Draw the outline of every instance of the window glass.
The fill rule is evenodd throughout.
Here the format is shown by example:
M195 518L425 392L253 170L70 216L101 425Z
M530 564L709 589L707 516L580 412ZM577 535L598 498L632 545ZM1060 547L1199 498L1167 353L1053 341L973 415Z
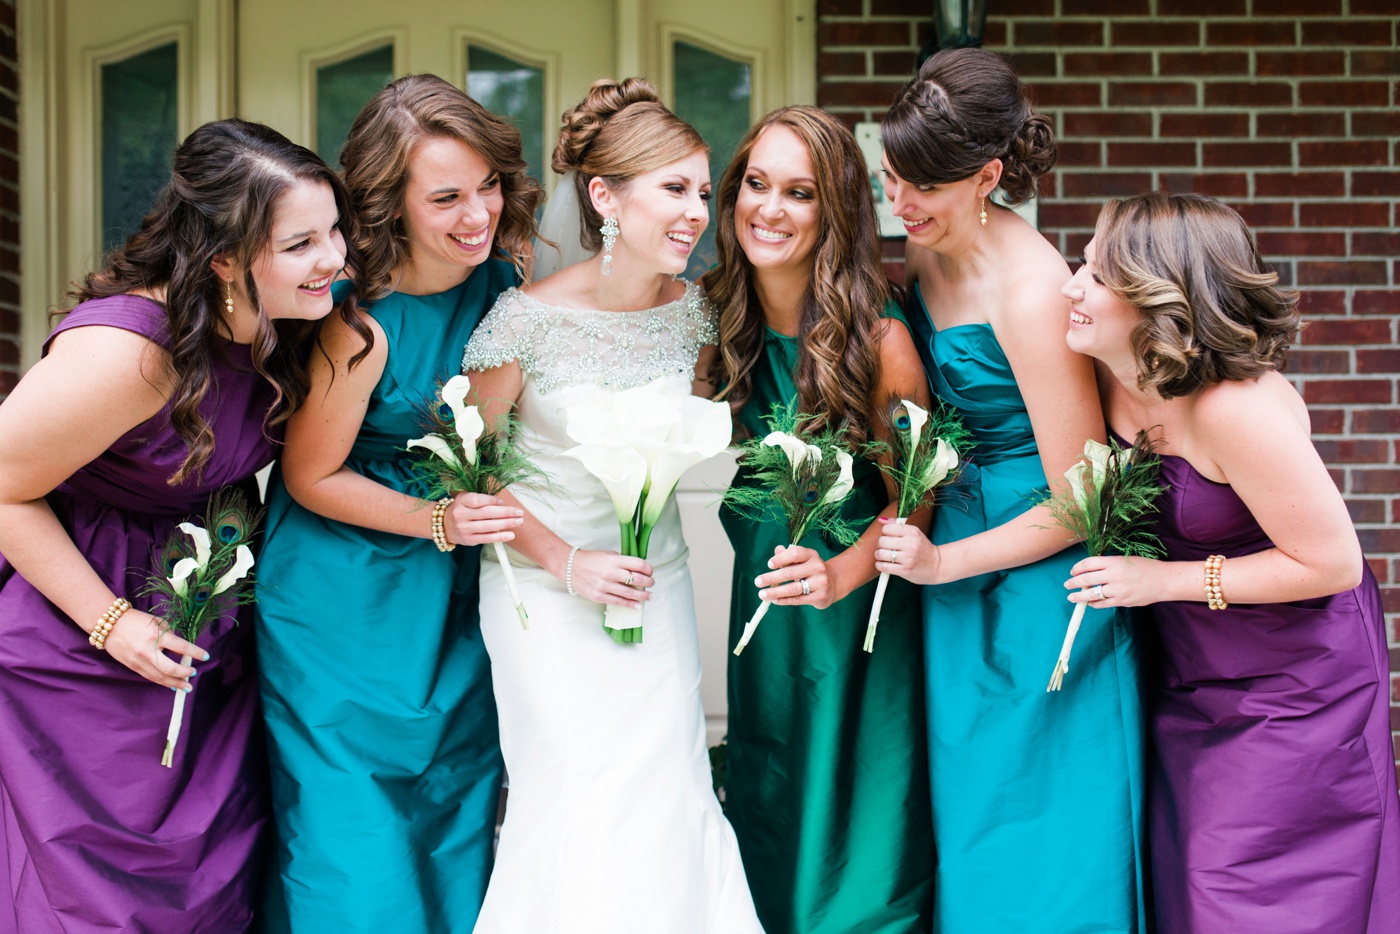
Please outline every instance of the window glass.
M493 113L509 119L522 135L522 146L529 173L538 181L543 182L548 162L545 153L544 74L542 68L518 61L484 47L468 45L467 93Z
M339 167L339 155L355 118L366 103L393 79L393 46L385 45L348 59L319 67L316 74L316 151L327 164Z
M747 61L733 59L683 41L676 41L673 48L675 103L675 112L698 131L710 147L710 168L712 189L717 191L724 171L750 124L752 94L751 67ZM693 279L715 263L714 228L715 213L711 210L711 223L691 258L686 276Z
M101 67L101 219L103 250L121 245L137 229L169 175L178 132L178 44L173 42Z

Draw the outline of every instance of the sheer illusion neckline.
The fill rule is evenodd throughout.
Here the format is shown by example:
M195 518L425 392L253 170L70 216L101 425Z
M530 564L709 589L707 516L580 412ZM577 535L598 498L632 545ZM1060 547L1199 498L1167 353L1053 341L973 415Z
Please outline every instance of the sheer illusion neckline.
M670 310L683 306L692 301L700 290L698 283L686 281L682 294L672 301L648 308L628 311L614 310L577 308L549 303L533 296L516 287L507 290L523 303L541 309L570 314L593 315L648 315L663 314Z

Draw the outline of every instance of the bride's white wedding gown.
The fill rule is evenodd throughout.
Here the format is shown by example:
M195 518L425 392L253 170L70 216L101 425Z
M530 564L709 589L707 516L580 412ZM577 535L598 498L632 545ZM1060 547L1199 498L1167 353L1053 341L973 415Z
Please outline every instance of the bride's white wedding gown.
M694 600L678 510L672 499L653 533L648 554L656 582L642 615L644 642L619 646L602 628L604 606L566 593L565 584L512 549L509 553L529 615L529 630L522 629L492 548L482 550L481 624L490 659L510 791L496 859L476 931L480 934L744 934L760 932L734 835L712 791L702 707ZM618 550L620 534L613 506L602 483L562 452L576 445L565 433L567 391L584 383L618 391L664 378L688 393L699 348L715 341L713 313L693 283L679 301L641 312L582 311L545 305L515 290L506 291L476 331L464 357L464 369L485 370L516 359L525 377L516 412L522 439L554 483L552 491L513 490L526 508L565 541L584 549Z

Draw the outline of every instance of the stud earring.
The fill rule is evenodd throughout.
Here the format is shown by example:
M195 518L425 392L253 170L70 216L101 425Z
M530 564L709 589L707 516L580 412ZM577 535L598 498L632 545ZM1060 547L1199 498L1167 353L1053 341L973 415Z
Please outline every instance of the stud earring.
M608 216L599 230L603 240L603 257L601 269L602 275L607 276L611 275L613 271L613 262L612 251L618 237L620 228L615 216Z
M226 294L224 302L227 315L232 317L234 313L234 300L231 280L226 281Z
M985 227L987 224L987 214L985 204L985 197L980 199L981 203L980 213L979 217L981 226Z

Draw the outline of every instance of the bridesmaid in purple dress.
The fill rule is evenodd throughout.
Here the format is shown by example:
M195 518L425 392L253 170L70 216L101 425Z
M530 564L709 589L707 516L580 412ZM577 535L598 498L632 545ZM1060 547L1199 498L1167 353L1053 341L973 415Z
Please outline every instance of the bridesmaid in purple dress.
M1164 650L1148 708L1156 752L1151 796L1151 842L1157 923L1162 932L1268 932L1272 934L1391 934L1400 930L1400 817L1388 715L1388 665L1378 587L1364 560L1344 503L1309 438L1309 417L1302 399L1280 373L1298 322L1295 292L1278 288L1238 214L1210 198L1158 192L1106 205L1081 267L1064 290L1072 305L1068 344L1096 359L1107 420L1120 439L1148 428L1163 459L1164 493L1158 527L1168 559L1087 558L1073 568L1071 600L1103 606L1152 606Z
M75 290L79 303L47 339L45 353L0 408L0 759L0 934L77 934L81 932L235 932L251 924L253 857L268 818L249 612L215 624L193 645L164 630L141 592L157 548L220 487L245 483L272 458L283 420L306 392L301 352L313 321L331 312L330 284L346 262L346 246L337 226L348 202L337 178L316 156L263 126L230 120L201 126L175 152L172 177L138 232ZM191 691L173 769L159 764L172 703L171 690ZM116 620L105 639L88 637L103 617ZM197 659L194 669L172 659L183 653Z

